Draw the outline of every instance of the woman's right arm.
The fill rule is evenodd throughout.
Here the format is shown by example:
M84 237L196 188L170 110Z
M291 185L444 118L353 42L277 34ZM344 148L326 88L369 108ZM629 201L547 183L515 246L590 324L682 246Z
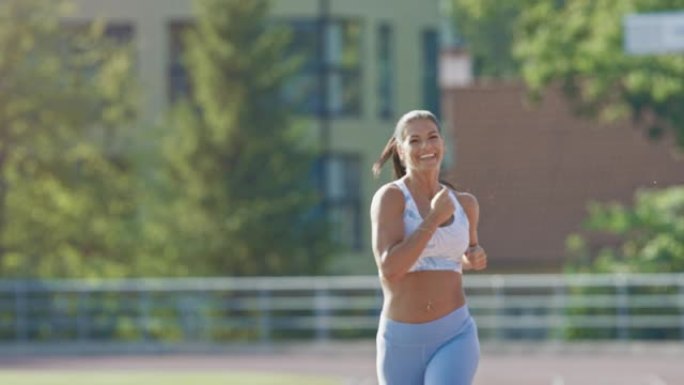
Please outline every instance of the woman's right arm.
M395 281L400 279L406 274L416 261L428 243L440 222L438 216L430 213L416 231L405 238L404 231L403 211L405 206L403 192L393 185L386 185L377 191L373 198L370 211L372 230L372 245L375 258L381 277L389 281Z

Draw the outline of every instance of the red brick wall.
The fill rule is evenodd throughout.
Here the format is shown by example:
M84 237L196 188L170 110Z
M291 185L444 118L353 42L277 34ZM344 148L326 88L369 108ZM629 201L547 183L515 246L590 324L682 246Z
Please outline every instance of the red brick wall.
M684 183L684 157L677 157L671 144L664 142L658 143L647 140L642 131L629 124L600 124L575 117L557 92L549 92L541 104L535 106L526 101L524 88L516 84L496 84L449 90L444 93L444 125L451 131L454 144L454 168L448 174L460 189L474 193L478 198L481 208L480 238L489 253L491 270L541 271L558 270L562 265L565 252L565 239L568 234L579 230L589 201L618 201L629 204L636 189L642 187L661 187Z

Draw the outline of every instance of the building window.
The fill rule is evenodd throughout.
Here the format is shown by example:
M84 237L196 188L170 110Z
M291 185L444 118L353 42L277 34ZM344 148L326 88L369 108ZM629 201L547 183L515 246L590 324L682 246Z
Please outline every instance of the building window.
M292 38L287 54L296 56L302 61L297 73L287 80L283 92L284 99L293 110L300 114L337 117L348 116L359 116L361 112L362 100L361 73L361 42L362 32L361 23L355 20L335 19L327 21L322 35L319 21L311 19L281 21L292 29ZM325 87L322 88L321 79L325 79ZM323 53L319 47L323 43ZM323 101L327 101L327 105L323 106Z
M329 83L328 90L328 113L333 116L359 116L361 109L361 40L362 34L360 22L351 20L332 20L328 26L327 31L327 42L326 46L327 56L326 63Z
M63 54L69 57L68 64L72 69L76 70L81 77L87 81L92 81L99 71L100 62L90 60L86 61L80 60L70 61L77 56L90 53L92 49L91 43L93 21L87 20L71 20L62 23L60 27L61 31L59 38L62 51ZM134 49L133 44L135 32L133 23L127 22L112 22L105 25L100 36L96 36L102 39L96 43L103 46L97 48L104 48L102 52L112 52L109 50L116 50L123 49L130 53L133 66L137 64L137 53Z
M321 180L326 182L323 188L324 197L323 206L332 226L332 236L334 241L351 250L358 250L362 249L361 234L361 160L357 154L329 153L323 159Z
M393 117L394 113L394 78L395 74L394 61L394 37L392 27L388 24L381 24L378 29L377 51L378 55L377 59L378 71L378 112L380 117L384 119L389 119Z
M132 23L128 22L112 22L106 24L104 28L103 35L106 38L119 45L125 45L132 42L134 35L134 28ZM84 34L88 32L91 27L92 22L84 20L82 21L69 21L62 24L63 31L70 35L76 36L80 34Z
M291 31L291 39L285 54L296 59L299 65L296 73L290 75L286 80L282 90L282 97L291 110L299 114L313 114L321 110L318 73L319 69L318 50L318 25L312 21L290 21L286 20L276 23L280 26L284 26Z
M354 20L330 20L326 23L324 44L325 52L321 52L318 46L321 42L320 23L316 19L278 20L273 25L280 26L285 25L291 28L292 38L285 55L294 56L300 61L298 71L287 78L283 87L282 94L283 99L294 112L298 114L335 117L360 115L362 103L361 70L361 22ZM185 50L183 38L184 32L193 25L191 21L174 21L169 24L169 101L173 102L191 93L191 82L184 65L184 54ZM326 80L325 87L320 86L322 77ZM324 87L327 91L324 99L321 93ZM321 103L327 98L327 109Z
M131 43L134 37L134 26L130 23L109 23L105 28L104 35L108 38L117 43L121 45L125 45Z
M83 53L90 50L89 46L82 44L85 42L77 38L88 35L92 25L92 21L82 20L84 21L71 21L63 23L61 27L64 34L65 42L65 53ZM106 44L112 44L117 47L131 47L135 34L133 23L126 22L114 22L106 24L102 33L102 37L106 40ZM90 74L95 72L95 68L86 69L86 73ZM135 51L131 52L135 55Z
M168 99L170 103L176 102L183 97L189 96L191 92L191 82L184 63L185 47L184 35L193 25L192 21L172 21L169 25L168 35L169 37L169 45L168 78Z
M423 59L422 63L423 69L423 101L424 107L432 112L439 118L440 114L440 92L438 84L438 64L439 46L438 33L436 30L428 29L423 32Z

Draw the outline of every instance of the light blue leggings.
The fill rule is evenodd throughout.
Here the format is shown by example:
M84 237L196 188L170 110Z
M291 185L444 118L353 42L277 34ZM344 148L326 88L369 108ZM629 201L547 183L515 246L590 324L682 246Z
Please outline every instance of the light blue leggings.
M479 362L480 350L476 325L469 313L466 305L441 318L425 323L414 324L397 322L381 316L377 336L377 372L380 385L471 385Z

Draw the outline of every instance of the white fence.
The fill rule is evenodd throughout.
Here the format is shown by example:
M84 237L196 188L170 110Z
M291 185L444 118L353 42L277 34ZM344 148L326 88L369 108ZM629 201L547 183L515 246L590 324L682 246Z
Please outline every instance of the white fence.
M35 342L98 342L102 341L192 343L258 342L267 343L284 340L321 340L373 338L382 299L377 277L369 276L333 277L166 279L106 280L0 281L0 342L22 343ZM684 339L684 274L621 275L472 275L464 277L470 310L478 324L481 339L531 339L538 340L561 339Z

